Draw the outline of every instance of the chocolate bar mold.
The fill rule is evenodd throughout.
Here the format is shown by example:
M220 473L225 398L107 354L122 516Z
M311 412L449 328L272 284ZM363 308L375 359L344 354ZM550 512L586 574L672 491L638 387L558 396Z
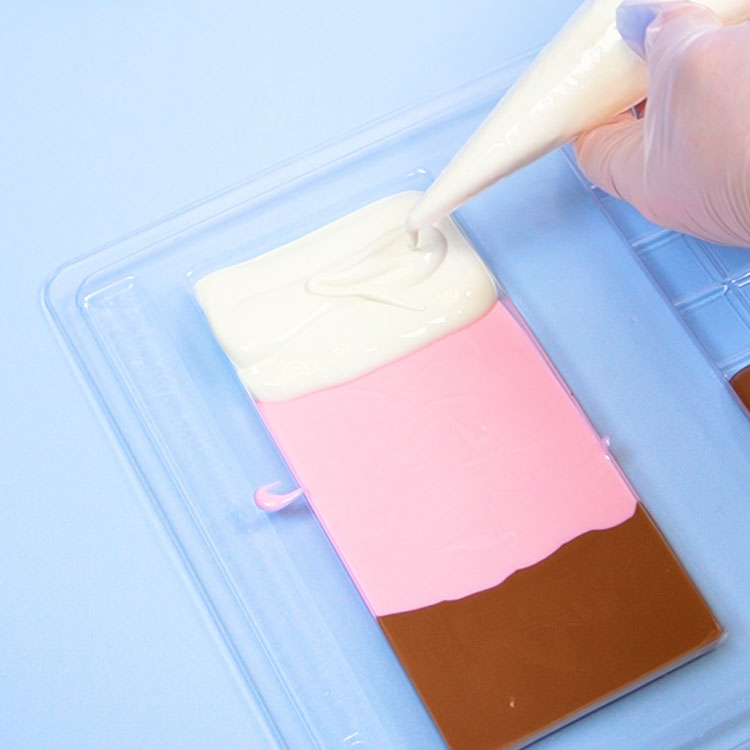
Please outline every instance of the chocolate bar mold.
M293 160L64 265L44 287L44 305L64 349L104 419L114 443L143 489L143 497L177 554L190 585L212 623L257 727L249 745L272 748L394 748L445 749L441 739L302 497L279 514L265 514L252 503L255 489L281 479L282 494L298 487L212 337L191 294L193 277L269 250L384 195L410 188L423 189L528 62L523 59ZM669 309L632 258L632 246L602 213L598 194L582 186L558 152L489 190L459 212L463 227L521 311L601 435L611 435L615 455L730 634L723 648L551 737L537 746L568 750L606 746L614 750L690 747L695 737L706 738L701 750L739 746L750 734L744 695L750 693L750 618L745 528L750 527L746 490L750 483L750 423L719 384L718 372L688 336L685 318ZM720 274L733 281L732 305L747 300L742 256L722 257Z

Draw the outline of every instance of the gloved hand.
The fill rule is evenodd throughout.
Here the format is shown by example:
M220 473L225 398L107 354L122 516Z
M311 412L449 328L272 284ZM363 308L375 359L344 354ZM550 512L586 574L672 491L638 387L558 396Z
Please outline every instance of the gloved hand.
M618 9L617 19L619 31L629 46L646 60L649 68L648 100L642 120L629 112L576 138L574 145L580 166L589 179L613 195L629 201L654 223L718 243L750 247L750 23L724 28L711 10L691 2L648 3L629 0Z

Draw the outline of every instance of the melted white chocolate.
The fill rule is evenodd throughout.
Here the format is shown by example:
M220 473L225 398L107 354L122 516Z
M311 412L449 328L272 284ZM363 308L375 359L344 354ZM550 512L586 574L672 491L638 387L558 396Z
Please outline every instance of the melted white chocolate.
M356 378L469 324L485 314L497 299L496 285L484 265L453 222L447 219L420 232L416 246L404 228L405 218L420 195L416 192L406 192L385 198L258 258L212 273L195 284L196 293L219 342L230 357L251 394L260 401L285 400Z

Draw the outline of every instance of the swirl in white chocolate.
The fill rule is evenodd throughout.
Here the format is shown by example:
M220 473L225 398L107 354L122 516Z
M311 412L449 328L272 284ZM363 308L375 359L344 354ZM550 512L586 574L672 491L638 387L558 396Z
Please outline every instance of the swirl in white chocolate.
M356 378L407 354L444 335L470 324L488 311L497 298L497 289L486 268L452 221L446 219L420 232L416 245L404 229L404 220L420 193L410 192L392 196L260 257L210 274L196 284L196 293L216 335L252 395L260 401L285 400Z
M424 306L409 301L405 294L399 294L399 290L407 290L424 281L435 272L445 258L447 250L446 237L436 227L427 227L416 239L407 234L404 227L399 226L378 237L362 250L335 262L310 276L305 283L305 289L312 294L330 297L357 297L414 310L423 310Z

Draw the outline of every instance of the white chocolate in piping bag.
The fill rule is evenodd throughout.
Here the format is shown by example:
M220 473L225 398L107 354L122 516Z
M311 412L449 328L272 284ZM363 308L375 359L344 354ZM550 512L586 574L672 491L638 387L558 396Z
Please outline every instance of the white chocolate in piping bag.
M616 11L622 0L588 0L578 9L559 33L546 47L447 166L412 210L407 220L407 228L413 232L431 225L489 186L566 143L582 132L603 123L644 99L647 93L648 67L623 41L616 27ZM750 19L750 0L703 0L703 4L712 9L724 23L731 24Z

